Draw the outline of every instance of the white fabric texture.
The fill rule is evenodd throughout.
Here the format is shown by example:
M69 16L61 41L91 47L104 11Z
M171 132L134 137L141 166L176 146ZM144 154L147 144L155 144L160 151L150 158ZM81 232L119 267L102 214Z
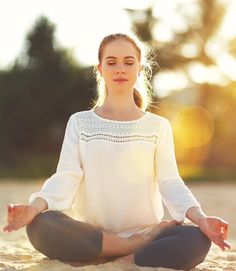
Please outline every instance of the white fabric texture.
M188 208L201 205L184 183L178 172L175 156L172 127L168 119L149 112L137 120L125 121L119 121L102 118L91 109L73 114L67 124L64 139L56 172L44 182L42 189L29 197L29 204L37 197L43 198L47 202L49 210L60 210L81 221L87 222L105 231L123 237L128 237L134 233L160 222L163 216L163 200L173 218L179 221L184 221Z

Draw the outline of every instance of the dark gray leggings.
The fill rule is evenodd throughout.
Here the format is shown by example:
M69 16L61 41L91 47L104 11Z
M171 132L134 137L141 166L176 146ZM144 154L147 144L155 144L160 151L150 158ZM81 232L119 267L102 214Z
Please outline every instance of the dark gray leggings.
M94 260L98 258L102 250L102 245L103 235L102 231L90 224L74 220L60 211L48 211L38 214L33 221L25 228L29 239L35 249L52 259L56 259L65 262L74 262ZM198 227L179 225L164 231L150 244L135 252L135 264L142 266L153 267L163 267L176 269L189 270L193 268L204 260L210 248L211 243L207 237L200 231Z

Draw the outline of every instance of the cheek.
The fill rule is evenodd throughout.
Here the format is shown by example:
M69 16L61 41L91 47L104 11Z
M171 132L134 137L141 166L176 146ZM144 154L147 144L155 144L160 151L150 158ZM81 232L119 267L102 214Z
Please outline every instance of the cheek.
M112 67L105 67L104 70L104 74L111 74L115 72L115 68L111 66Z
M127 71L134 74L135 76L138 72L138 68L135 66L128 66L127 69Z
M103 77L106 83L108 83L112 81L114 76L114 71L110 69L106 69L108 70L104 70L103 75Z
M138 74L138 70L136 69L131 69L130 68L129 73L132 78L137 78Z

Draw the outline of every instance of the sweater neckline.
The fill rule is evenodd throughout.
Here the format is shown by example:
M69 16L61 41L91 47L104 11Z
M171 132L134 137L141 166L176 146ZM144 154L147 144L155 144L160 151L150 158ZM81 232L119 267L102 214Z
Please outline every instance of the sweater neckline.
M147 111L143 112L146 113L141 117L137 119L133 120L129 120L125 121L117 120L108 119L100 116L96 113L94 108L93 108L90 110L94 116L98 119L108 122L119 123L135 123L140 121L146 118L149 112Z

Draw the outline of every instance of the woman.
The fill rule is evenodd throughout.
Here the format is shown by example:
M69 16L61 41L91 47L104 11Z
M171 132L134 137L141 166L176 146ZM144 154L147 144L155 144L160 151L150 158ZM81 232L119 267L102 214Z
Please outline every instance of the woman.
M217 217L207 216L202 210L200 205L179 175L175 158L172 130L170 123L167 119L145 110L150 102L150 85L145 74L147 67L141 42L134 36L120 33L107 36L101 42L98 54L99 63L96 67L98 83L98 98L93 109L74 113L68 121L59 161L56 173L46 180L41 190L31 195L28 205L12 204L8 205L8 224L3 230L8 231L17 230L25 225L29 239L34 247L48 257L75 265L91 264L122 259L141 266L160 267L189 270L203 261L208 253L212 241L223 250L231 247L227 242L228 223ZM169 221L161 221L163 216L162 199L175 220ZM187 219L194 222L196 226L182 224Z

